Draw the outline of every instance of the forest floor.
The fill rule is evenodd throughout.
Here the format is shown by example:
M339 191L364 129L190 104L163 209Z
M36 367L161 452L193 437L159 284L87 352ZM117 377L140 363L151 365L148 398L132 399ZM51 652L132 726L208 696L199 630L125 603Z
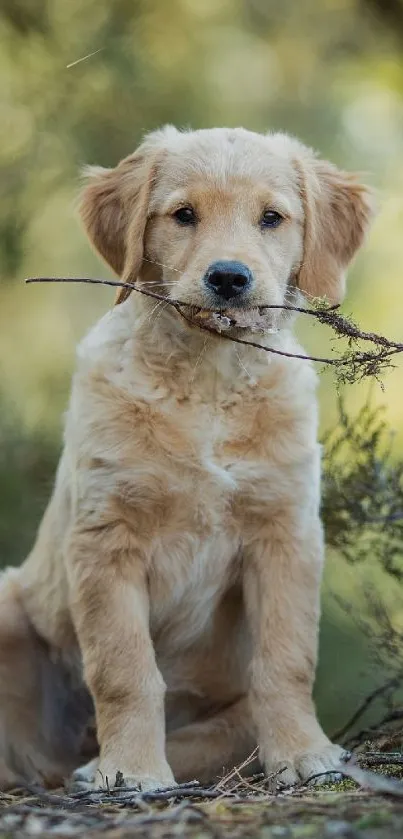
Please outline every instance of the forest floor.
M111 791L68 794L61 790L53 792L32 788L0 794L0 839L17 839L27 837L63 837L100 839L129 839L146 836L155 839L274 839L393 839L403 838L403 751L396 749L396 732L393 738L375 737L361 745L345 769L346 775L341 781L332 784L308 785L271 794L262 775L245 780L236 769L217 785L205 788L195 785L179 786L176 790L144 794L119 788ZM397 737L401 745L401 733Z

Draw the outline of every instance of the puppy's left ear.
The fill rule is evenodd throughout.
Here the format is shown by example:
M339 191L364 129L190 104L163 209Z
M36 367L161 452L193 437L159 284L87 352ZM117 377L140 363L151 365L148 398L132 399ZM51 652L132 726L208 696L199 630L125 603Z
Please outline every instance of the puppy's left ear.
M373 192L359 182L356 176L340 170L329 162L316 159L311 151L303 147L302 152L294 160L299 176L301 197L304 207L305 221L304 254L299 274L298 287L310 297L326 298L330 303L341 303L345 293L345 270L362 244L375 212L375 202Z
M148 139L134 153L123 160L114 169L105 169L101 167L89 167L83 172L89 181L81 196L80 213L86 231L92 243L103 258L118 275L127 281L135 282L142 264L144 235L147 221L150 193L156 173L160 152L156 143ZM122 302L130 295L130 289L121 288L117 293L116 303Z

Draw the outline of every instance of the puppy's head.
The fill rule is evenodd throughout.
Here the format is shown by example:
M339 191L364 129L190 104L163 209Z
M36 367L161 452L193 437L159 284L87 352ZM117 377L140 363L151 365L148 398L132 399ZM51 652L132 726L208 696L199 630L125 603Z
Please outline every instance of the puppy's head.
M308 297L325 297L332 303L341 301L344 294L344 272L363 240L372 215L372 195L355 177L316 157L312 151L294 139L282 134L259 135L242 129L215 129L182 133L170 126L149 135L137 151L110 170L92 167L88 170L89 182L82 196L81 214L90 239L103 257L123 280L139 283L169 297L207 308L253 308L260 305L281 305L292 300L292 290L296 287ZM123 288L118 297L118 303L129 295Z

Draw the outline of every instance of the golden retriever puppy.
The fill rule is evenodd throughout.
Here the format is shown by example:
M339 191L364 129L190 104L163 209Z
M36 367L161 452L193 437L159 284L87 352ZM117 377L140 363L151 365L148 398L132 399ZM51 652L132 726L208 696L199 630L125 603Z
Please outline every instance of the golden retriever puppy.
M123 290L116 305L81 342L66 421L64 447L52 496L31 554L20 568L3 572L0 584L0 786L9 786L21 779L58 783L83 762L87 732L94 709L99 752L75 777L96 787L122 772L126 782L151 790L189 779L210 780L245 757L256 747L268 775L283 767L279 780L285 785L337 767L343 750L329 742L317 721L311 696L316 664L323 540L320 516L320 451L317 441L316 375L310 362L241 345L193 326L169 304ZM91 168L80 211L90 239L104 259L125 280L195 307L246 312L258 307L297 303L300 295L342 300L345 269L363 240L372 213L370 193L352 177L320 159L298 141L282 134L259 135L239 128L179 132L170 126L149 135L137 151L113 169ZM261 340L275 352L299 353L289 312L273 307L268 330Z

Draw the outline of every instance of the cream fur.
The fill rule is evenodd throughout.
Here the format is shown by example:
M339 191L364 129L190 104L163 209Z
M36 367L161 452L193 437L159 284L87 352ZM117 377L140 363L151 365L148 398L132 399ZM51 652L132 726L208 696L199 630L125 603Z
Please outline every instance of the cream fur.
M84 740L92 715L85 684L94 702L100 753L75 778L96 785L122 771L127 782L153 788L196 777L206 781L247 756L257 743L268 774L285 765L284 784L337 766L342 750L330 743L317 722L311 696L316 661L323 540L319 516L320 454L317 438L316 375L309 362L272 355L212 336L186 324L174 310L140 295L122 293L118 304L95 326L80 345L55 488L32 552L20 569L5 571L0 581L0 785L4 787L22 778L56 784L96 748ZM370 195L350 177L317 158L299 142L284 135L262 136L236 128L181 133L170 127L148 136L138 151L111 170L93 169L82 199L82 218L95 247L121 276L198 306L211 304L201 278L215 259L239 259L251 268L255 281L246 306L297 300L299 292L341 299L344 270L362 241L371 215ZM271 347L298 353L290 317L273 309L273 326L280 331L264 338ZM195 207L199 223L194 228L181 227L171 215L184 202ZM262 231L258 220L266 207L275 208L285 219L277 229Z

